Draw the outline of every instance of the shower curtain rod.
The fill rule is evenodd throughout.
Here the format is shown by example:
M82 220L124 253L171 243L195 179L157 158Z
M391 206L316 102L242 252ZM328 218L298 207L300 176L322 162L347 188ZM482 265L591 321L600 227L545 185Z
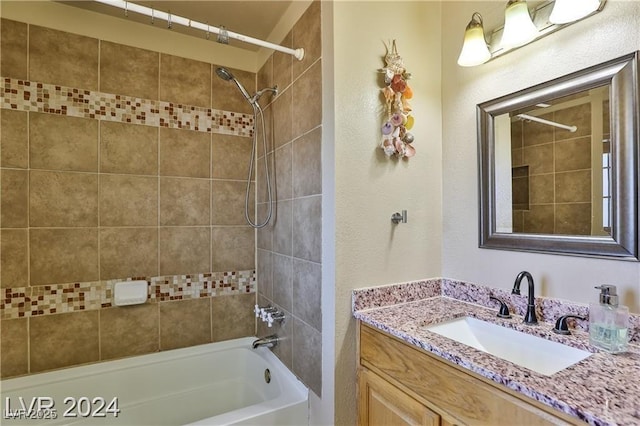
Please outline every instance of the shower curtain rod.
M518 114L517 117L523 119L529 120L548 125L564 129L573 132L577 131L577 126L571 126L562 124L544 119L529 115L525 114Z
M207 33L213 33L220 36L223 40L231 38L259 46L264 47L291 55L300 61L304 58L305 53L303 48L292 49L272 43L230 31L186 18L157 10L130 2L122 0L94 0L94 1L119 8L125 11L125 14L130 11L145 15L151 17L152 21L157 18L166 21L169 29L173 24L177 24L201 30Z

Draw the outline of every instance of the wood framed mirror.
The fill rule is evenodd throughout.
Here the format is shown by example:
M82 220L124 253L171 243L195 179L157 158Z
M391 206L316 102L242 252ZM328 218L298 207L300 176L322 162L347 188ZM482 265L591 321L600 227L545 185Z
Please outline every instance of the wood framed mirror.
M540 252L634 260L638 261L638 175L640 134L639 51L619 58L477 105L479 180L479 246L483 248Z

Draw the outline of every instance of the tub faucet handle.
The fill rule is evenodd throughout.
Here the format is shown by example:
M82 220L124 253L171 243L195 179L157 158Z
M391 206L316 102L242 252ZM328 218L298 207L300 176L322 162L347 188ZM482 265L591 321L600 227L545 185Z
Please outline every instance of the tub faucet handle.
M281 323L284 321L285 315L283 312L275 311L277 312L271 313L271 312L267 314L267 322L268 327L272 327L272 326L275 321L279 321Z
M272 307L268 306L264 306L262 307L257 304L255 304L254 307L254 311L256 318L261 317L266 314L264 314L265 309L268 309Z
M263 308L261 308L261 312L260 316L263 322L266 321L267 321L268 315L270 313L277 312L277 308L269 306Z

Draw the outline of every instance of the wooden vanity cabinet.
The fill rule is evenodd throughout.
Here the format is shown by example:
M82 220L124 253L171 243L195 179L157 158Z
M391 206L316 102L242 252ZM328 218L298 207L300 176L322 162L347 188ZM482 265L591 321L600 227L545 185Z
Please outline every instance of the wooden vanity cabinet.
M475 425L504 425L515 426L536 425L583 425L579 420L545 406L537 402L448 362L367 325L361 323L359 331L358 404L359 425L364 426L428 425L432 426Z
M440 414L432 410L419 401L413 398L368 369L361 367L358 372L359 406L359 425L375 426L403 426L407 425L434 426L443 426L456 424L443 419Z

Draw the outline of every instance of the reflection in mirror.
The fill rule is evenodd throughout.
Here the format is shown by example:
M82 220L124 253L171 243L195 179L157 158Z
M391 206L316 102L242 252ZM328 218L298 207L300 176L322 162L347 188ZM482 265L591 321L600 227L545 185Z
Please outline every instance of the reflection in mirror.
M480 189L479 247L486 248L544 252L638 260L638 159L640 132L639 51L629 55L477 105Z
M495 117L496 171L508 171L508 175L496 180L496 198L497 232L599 236L610 235L611 225L611 181L609 103L609 86L602 86Z

